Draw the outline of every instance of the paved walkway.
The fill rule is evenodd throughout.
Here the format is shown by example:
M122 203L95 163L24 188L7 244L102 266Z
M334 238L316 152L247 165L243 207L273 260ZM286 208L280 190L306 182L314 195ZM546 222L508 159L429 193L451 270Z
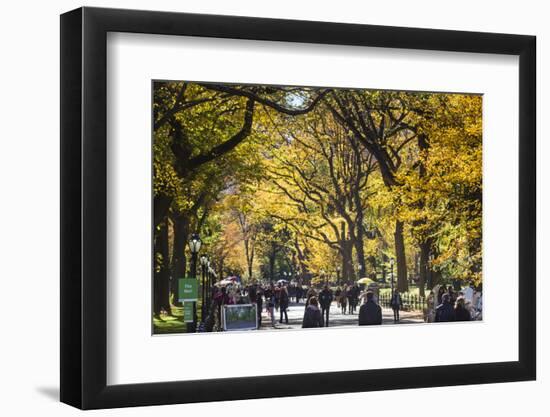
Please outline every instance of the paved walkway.
M275 326L276 329L294 329L301 328L305 306L305 302L297 304L291 302L287 311L288 313L289 323L279 323L280 312L275 310L276 323ZM329 323L329 327L350 327L358 325L358 318L359 306L355 314L342 314L340 308L337 307L336 302L333 302L330 310ZM400 311L400 324L421 323L423 322L422 312L418 311L409 312L405 311ZM394 324L393 319L393 313L391 309L386 308L382 308L383 320L383 324ZM269 317L264 308L262 312L262 325L260 330L272 330L271 322Z

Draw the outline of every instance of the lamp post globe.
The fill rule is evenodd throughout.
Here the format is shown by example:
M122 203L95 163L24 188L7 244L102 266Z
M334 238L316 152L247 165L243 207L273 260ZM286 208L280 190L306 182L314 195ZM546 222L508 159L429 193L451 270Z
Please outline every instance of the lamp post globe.
M191 235L191 236L188 243L189 244L189 248L192 254L197 254L200 250L202 243L202 242L199 235L195 233Z

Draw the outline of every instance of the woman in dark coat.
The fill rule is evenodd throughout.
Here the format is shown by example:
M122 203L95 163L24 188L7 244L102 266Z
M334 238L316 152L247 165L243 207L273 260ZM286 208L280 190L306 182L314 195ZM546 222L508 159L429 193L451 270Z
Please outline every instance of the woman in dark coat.
M455 310L455 321L469 321L471 320L471 316L469 311L468 310L465 305L465 298L463 297L458 297L456 301Z
M312 328L323 327L323 318L320 311L317 298L314 296L309 299L308 307L306 307L303 320L302 328Z
M444 292L445 294L445 288L444 286L440 286L438 290L437 297L436 307L443 303L443 297L442 299Z

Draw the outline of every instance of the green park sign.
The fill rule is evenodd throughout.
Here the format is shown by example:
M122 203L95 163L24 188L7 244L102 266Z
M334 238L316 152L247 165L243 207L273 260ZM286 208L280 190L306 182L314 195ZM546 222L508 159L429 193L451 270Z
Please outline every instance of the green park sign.
M178 292L178 299L181 301L197 301L198 297L198 280L193 278L186 278L184 279L179 279Z

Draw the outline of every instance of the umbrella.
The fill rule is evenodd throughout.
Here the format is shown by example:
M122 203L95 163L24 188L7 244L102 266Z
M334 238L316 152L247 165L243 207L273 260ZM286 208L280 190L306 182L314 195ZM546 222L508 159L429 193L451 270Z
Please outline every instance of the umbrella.
M376 282L371 279L366 277L360 279L356 282L359 284L363 284L367 285Z
M284 279L281 279L277 281L277 284L283 284L288 283L288 281Z

